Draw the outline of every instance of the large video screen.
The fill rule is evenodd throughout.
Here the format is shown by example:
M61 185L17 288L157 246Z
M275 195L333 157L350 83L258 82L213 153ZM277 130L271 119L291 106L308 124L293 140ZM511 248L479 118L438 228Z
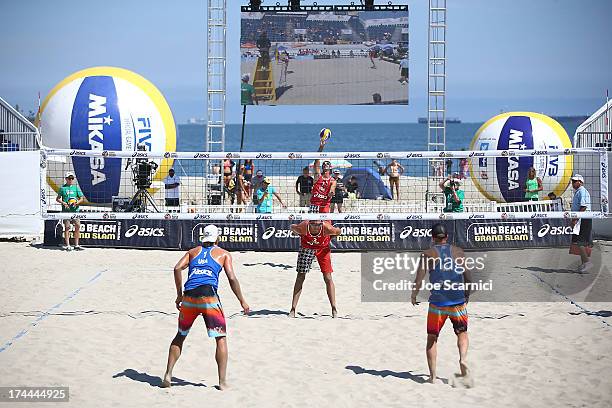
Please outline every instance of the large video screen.
M241 12L241 103L267 105L342 105L365 104L408 104L409 62L409 12L405 11L367 11Z

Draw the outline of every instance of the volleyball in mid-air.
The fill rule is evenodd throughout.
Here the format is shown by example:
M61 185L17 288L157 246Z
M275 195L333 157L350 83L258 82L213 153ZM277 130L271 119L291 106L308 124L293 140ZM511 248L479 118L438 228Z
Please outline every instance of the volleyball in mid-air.
M321 130L319 136L322 142L325 142L329 140L327 139L330 139L332 135L332 131L328 128L324 128L322 129Z
M93 67L74 73L57 84L45 98L38 123L43 143L46 147L64 149L110 151L135 151L138 144L144 145L147 151L157 152L176 151L176 130L171 111L163 96L156 87L140 75L124 69L112 67ZM113 158L111 153L106 153L101 157L86 157L73 151L66 164L64 156L51 156L48 160L65 161L48 167L48 182L55 191L61 186L64 172L72 170L88 203L110 204L113 196L127 196L136 192L130 176L126 176L127 159ZM172 159L156 160L159 170L153 176L154 183L161 184L163 170L171 167Z
M540 193L540 199L547 199L547 194L553 192L558 196L562 195L568 187L573 168L573 160L571 155L534 155L518 157L509 155L505 157L475 157L470 160L470 175L480 192L490 200L501 202L515 202L524 201L525 191L524 190L529 168L534 167L537 175L542 181L543 189ZM563 127L555 120L542 114L527 112L509 112L495 116L480 127L471 143L470 150L523 150L528 149L543 150L572 148L571 141Z

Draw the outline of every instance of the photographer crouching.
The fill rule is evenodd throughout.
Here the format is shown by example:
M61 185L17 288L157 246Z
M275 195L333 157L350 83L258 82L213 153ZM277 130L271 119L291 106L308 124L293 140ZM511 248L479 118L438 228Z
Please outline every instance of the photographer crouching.
M450 177L450 176L440 182L439 186L444 193L445 197L445 203L444 212L463 212L464 210L463 206L464 196L464 192L461 188L461 180L457 177Z

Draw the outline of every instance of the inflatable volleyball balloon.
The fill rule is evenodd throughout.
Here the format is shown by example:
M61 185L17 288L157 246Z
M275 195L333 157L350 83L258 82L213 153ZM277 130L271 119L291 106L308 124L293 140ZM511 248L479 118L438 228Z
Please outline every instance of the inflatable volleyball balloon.
M44 100L38 125L44 145L53 148L110 151L135 151L138 145L143 145L147 151L159 152L176 151L176 135L175 124L169 106L157 88L140 75L124 69L112 67L95 67L76 72L63 80L53 88ZM49 165L48 182L56 191L63 182L63 172L70 170L74 172L79 185L88 203L105 204L111 202L114 195L127 196L134 193L131 170L126 169L128 159L107 157L78 157L74 155L68 159L68 167ZM165 175L161 173L172 166L172 159L157 160L158 170L153 179L160 182Z
M510 156L494 158L473 158L470 162L470 175L480 192L489 199L498 202L513 202L524 201L524 190L529 168L534 167L537 175L542 181L544 190L540 192L540 199L547 199L547 194L553 192L560 197L568 187L573 167L572 156L558 156L536 155L520 157ZM519 150L532 149L539 150L572 148L571 142L564 128L552 118L541 114L526 112L509 112L493 117L480 127L471 144L470 150Z

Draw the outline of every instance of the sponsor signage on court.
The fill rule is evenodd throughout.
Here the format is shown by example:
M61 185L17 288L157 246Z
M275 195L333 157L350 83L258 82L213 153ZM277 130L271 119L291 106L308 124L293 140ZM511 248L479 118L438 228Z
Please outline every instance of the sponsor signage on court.
M178 248L180 243L180 234L182 228L179 221L148 220L144 219L126 220L114 220L110 219L98 220L88 220L84 219L80 221L80 242L81 246L98 247L150 248ZM60 221L49 220L45 222L44 246L54 246L63 245L64 224ZM70 223L70 230L71 245L74 237L74 224Z
M440 221L417 219L404 220L356 220L350 219L333 222L335 226L341 229L342 235L330 241L332 249L339 250L372 251L413 251L422 250L431 246L431 227L437 222L443 222L447 228L449 242L466 249L483 249L569 246L572 230L567 219L545 219L535 218L523 219L485 220L477 218L464 220L447 219ZM234 216L230 220L218 221L209 221L205 218L197 220L176 220L131 219L121 220L109 218L101 220L81 220L81 245L95 247L107 247L189 249L199 244L205 226L212 223L220 228L219 245L228 250L276 251L294 251L299 248L300 240L290 229L290 224L297 224L300 220L244 220ZM44 242L47 247L61 245L63 241L63 224L61 220L46 220ZM72 223L69 228L75 229Z

